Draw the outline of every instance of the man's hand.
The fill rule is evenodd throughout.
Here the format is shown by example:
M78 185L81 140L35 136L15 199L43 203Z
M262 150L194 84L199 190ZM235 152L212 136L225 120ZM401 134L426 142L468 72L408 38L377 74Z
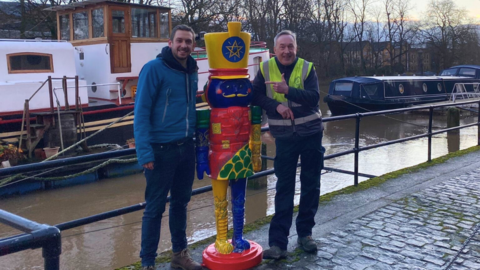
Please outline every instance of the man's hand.
M284 77L284 73L282 73L282 80L283 81L279 82L266 81L265 84L271 84L274 91L278 93L284 94L288 94L289 90L289 87L286 82ZM277 109L278 111L278 108Z
M154 162L149 162L145 164L143 164L143 166L144 168L149 170L153 170L154 168Z
M287 107L282 104L279 104L276 109L278 113L282 116L283 119L289 119L294 120L294 116L293 113L290 108Z

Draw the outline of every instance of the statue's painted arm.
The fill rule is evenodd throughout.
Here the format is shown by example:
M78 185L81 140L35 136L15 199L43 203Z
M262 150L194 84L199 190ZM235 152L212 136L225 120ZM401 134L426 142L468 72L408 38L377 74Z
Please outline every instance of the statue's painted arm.
M210 174L209 161L208 157L209 153L209 139L208 141L209 134L210 114L210 110L196 110L197 118L196 131L195 135L196 139L196 163L197 179L202 180L205 172L209 176Z
M262 167L261 152L261 144L262 146L261 137L261 131L262 111L261 107L257 106L251 106L251 129L249 145L252 153L252 158L253 170L256 172L260 171Z

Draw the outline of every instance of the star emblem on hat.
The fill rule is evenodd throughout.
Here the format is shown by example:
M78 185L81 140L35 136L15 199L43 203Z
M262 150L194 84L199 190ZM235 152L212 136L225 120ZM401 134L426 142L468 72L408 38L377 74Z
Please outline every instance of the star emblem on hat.
M241 58L240 52L243 47L237 44L237 40L236 42L235 40L232 46L226 46L226 47L230 53L229 58L234 57L232 56L236 56L240 58Z

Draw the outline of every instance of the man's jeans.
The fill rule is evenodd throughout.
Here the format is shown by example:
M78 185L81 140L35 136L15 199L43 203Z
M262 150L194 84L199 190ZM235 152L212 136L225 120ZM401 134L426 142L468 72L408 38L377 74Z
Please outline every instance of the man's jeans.
M162 144L152 144L155 156L154 169L152 170L145 169L145 175L147 183L145 194L146 206L142 221L142 226L141 249L140 256L142 259L142 266L147 266L154 265L159 241L162 215L165 210L166 200L169 190L171 196L169 212L169 224L171 236L172 248L173 252L177 252L181 251L187 247L186 231L187 206L191 197L195 168L195 161L194 144L192 138L187 138L177 142Z
M297 165L299 156L301 157L301 171L300 175L301 189L299 209L298 215L296 221L296 228L298 237L304 237L312 235L312 229L315 224L314 218L318 208L320 192L320 176L323 165L323 159L325 150L322 146L321 141L324 133L321 132L307 137L301 137L296 134L291 138L281 139L276 138L276 156L274 162L274 169L277 177L275 201L275 213L270 225L269 234L269 246L277 246L283 250L287 250L289 231L292 223Z

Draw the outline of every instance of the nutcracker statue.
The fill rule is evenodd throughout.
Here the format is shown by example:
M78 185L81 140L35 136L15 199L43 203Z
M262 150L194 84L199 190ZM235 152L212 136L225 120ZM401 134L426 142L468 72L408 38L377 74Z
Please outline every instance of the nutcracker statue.
M196 148L197 152L197 176L201 180L205 172L212 180L217 235L215 243L209 246L203 253L203 264L211 270L220 269L240 270L250 268L260 263L262 259L262 248L254 242L244 239L243 235L246 189L247 178L261 169L261 159L260 154L261 144L260 137L261 111L260 107L249 107L252 97L252 85L249 79L248 68L248 58L250 43L250 33L241 32L241 22L228 22L228 32L205 34L206 49L209 58L210 74L208 83L204 96L210 106L211 110L197 110ZM233 221L233 236L231 240L227 239L228 223L228 213L227 190L230 185Z

